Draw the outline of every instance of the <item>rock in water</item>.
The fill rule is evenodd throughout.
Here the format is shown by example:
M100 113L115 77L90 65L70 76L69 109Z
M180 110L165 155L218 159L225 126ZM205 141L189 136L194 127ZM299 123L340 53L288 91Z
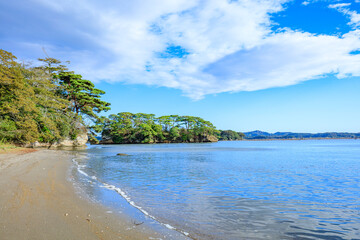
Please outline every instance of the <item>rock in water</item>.
M116 154L119 156L130 156L128 154L120 153Z

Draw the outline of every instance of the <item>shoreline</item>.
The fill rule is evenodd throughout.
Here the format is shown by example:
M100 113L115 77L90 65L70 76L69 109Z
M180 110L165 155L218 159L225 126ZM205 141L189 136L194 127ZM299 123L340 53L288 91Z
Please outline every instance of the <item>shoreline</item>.
M8 240L23 239L145 239L155 239L164 238L161 234L144 225L137 225L134 220L129 217L111 213L107 207L91 201L76 193L73 183L68 180L68 172L71 166L71 152L56 150L39 150L28 153L14 152L0 154L0 188L3 189L0 198L0 238Z
M138 144L143 145L153 145L180 144L197 144L224 142L247 141L296 141L315 140L360 140L360 138L301 138L271 138L267 139L249 139L229 140L219 140L216 142L172 142L166 143L162 142L154 143L99 143L95 144L91 143L91 145L95 146L97 145L101 146L112 145L134 145Z
M251 139L233 140L219 140L222 141L296 141L313 140L349 140L351 139L356 140L360 139L360 138L271 138L267 139Z

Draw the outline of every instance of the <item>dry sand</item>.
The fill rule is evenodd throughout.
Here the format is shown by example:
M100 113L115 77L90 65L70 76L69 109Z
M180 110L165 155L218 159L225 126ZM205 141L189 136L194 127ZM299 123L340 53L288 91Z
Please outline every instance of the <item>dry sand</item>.
M54 240L59 239L63 240L98 239L156 239L163 236L141 225L136 226L132 219L107 213L106 208L82 198L75 192L73 184L67 180L67 172L71 163L70 153L64 151L46 150L41 150L34 152L30 152L18 150L10 153L0 154L0 240L20 240L24 239L45 240Z

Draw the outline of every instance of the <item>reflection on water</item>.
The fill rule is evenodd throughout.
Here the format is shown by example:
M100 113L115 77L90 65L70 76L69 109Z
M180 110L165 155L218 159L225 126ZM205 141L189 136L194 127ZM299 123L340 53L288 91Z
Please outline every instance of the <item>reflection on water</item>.
M204 239L360 239L360 140L310 140L309 141L225 142L206 144L119 145L93 146L86 150L87 157L77 161L84 166L83 170L90 176L96 176L100 181L119 187L138 205L162 222L169 224L190 233L193 238ZM107 195L88 184L89 194L105 202L111 202ZM130 156L116 156L117 153L126 153Z

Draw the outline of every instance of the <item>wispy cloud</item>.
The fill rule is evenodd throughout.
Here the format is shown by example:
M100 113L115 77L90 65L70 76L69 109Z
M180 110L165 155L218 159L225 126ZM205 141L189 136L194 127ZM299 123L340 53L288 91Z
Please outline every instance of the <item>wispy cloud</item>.
M281 32L272 32L271 27L270 14L283 10L284 0L248 0L228 1L211 0L207 1L197 0L192 1L180 0L167 1L163 0L146 1L142 0L98 2L87 0L53 2L41 0L33 0L20 3L0 3L0 8L5 9L17 17L6 19L6 23L12 27L3 31L0 45L33 52L45 45L50 54L72 62L72 66L90 80L147 84L181 89L186 95L194 99L200 99L206 95L225 92L250 91L294 84L332 73L339 77L351 75L359 76L360 57L350 53L360 48L360 33L356 29L342 36L317 35L285 29ZM334 6L333 8L344 10L348 5ZM6 12L1 13L0 18L5 19Z
M335 4L330 4L329 7L332 8L340 8L347 7L351 5L351 3L339 3Z
M339 3L337 4L333 4L329 5L329 8L333 8L338 10L340 12L348 16L350 19L349 25L354 25L352 26L356 27L360 26L360 14L357 12L353 10L350 10L349 6L350 8L351 3Z

